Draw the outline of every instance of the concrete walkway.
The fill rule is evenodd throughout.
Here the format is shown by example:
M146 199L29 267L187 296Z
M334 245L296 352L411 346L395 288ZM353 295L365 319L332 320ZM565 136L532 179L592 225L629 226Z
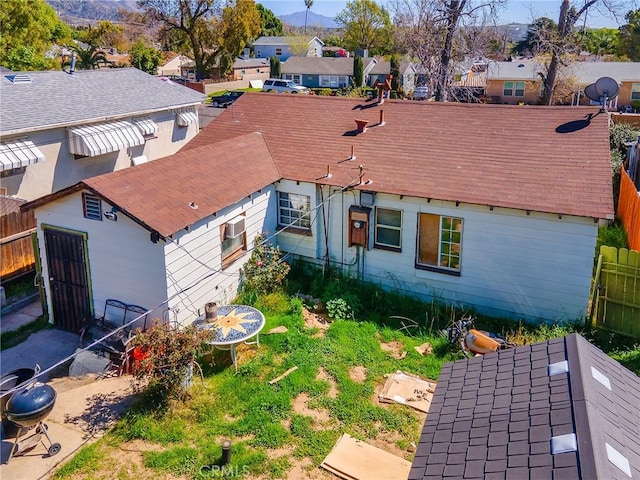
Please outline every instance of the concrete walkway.
M39 318L42 314L42 306L39 300L29 304L15 312L4 315L0 318L0 333L4 334L7 332L16 330L25 325L31 323Z

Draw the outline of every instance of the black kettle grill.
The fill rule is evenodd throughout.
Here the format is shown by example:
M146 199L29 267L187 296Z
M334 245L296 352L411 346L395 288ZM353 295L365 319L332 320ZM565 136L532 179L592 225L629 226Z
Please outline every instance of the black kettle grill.
M57 394L51 386L38 383L34 383L12 394L6 403L4 413L8 420L18 425L19 431L16 437L7 462L14 456L22 455L36 446L42 439L43 434L47 439L50 446L48 450L49 457L55 455L61 450L61 445L52 441L47 431L48 426L42 422L47 417L54 407ZM36 427L35 433L22 440L18 440L22 434L33 427Z

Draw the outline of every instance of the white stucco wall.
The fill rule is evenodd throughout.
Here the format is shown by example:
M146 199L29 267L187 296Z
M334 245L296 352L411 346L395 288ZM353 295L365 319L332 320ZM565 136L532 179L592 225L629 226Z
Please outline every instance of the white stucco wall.
M254 193L250 198L246 197L236 205L224 209L215 216L193 225L188 232L184 230L175 235L174 241L167 241L165 248L167 266L166 271L167 295L172 319L184 325L192 323L200 314L204 314L204 305L209 302L216 302L220 304L230 304L237 294L241 277L240 270L249 257L255 235L262 232L275 232L276 217L274 188L270 185L259 193ZM245 215L245 230L248 251L228 266L222 269L221 232L220 226L241 214ZM178 293L191 285L196 285L183 293Z
M380 194L376 194L374 206L403 210L402 252L396 252L372 248L368 250L356 247L348 248L348 207L359 202L359 192L346 192L333 198L329 223L329 253L331 260L352 274L387 287L400 289L403 293L428 299L435 298L458 306L473 305L481 312L500 316L530 320L547 320L570 321L583 317L586 311L593 265L597 227L592 219L538 213L498 208L490 212L489 207L462 205L456 208L455 203L434 201ZM459 277L415 268L418 213L428 213L462 218L464 222L462 240L461 269ZM372 211L370 225L370 246L373 247L373 233L374 212ZM323 250L321 237L316 237L321 255ZM279 243L284 250L287 243Z
M69 152L68 132L66 128L58 128L33 132L18 138L27 138L35 144L45 157L44 161L27 167L25 173L2 178L2 187L7 188L7 194L26 200L31 200L72 185L84 179L128 167L132 165L131 158L145 155L149 161L174 154L198 133L198 125L194 124L187 127L178 127L175 112L164 111L121 119L130 122L135 118L145 117L150 118L158 124L158 132L156 138L148 138L143 145L99 156L76 159Z
M162 243L154 244L150 241L149 232L119 212L117 222L104 219L100 221L84 218L81 191L46 204L36 209L36 215L38 230L38 239L42 262L43 276L47 299L52 299L48 280L49 276L44 238L43 225L62 228L87 234L88 261L91 279L90 286L95 317L103 314L105 299L114 298L130 304L151 308L162 303L166 298L166 277L164 271L164 249ZM47 306L50 319L54 320L51 302ZM109 211L112 206L103 201L103 211ZM154 314L161 315L162 307Z

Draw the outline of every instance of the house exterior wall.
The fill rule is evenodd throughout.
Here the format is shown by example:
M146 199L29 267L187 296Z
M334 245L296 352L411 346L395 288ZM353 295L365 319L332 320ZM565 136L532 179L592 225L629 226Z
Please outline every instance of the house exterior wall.
M168 75L181 75L181 66L193 61L187 57L182 56L178 55L164 65L158 67L157 74L161 76Z
M105 220L100 221L84 218L81 191L48 203L36 209L37 234L42 266L42 274L47 300L52 298L50 288L43 225L86 233L89 269L91 274L90 287L95 317L103 313L105 299L115 298L124 302L150 308L160 304L166 299L166 286L163 248L161 243L155 244L151 243L148 231L144 229L120 212L116 222ZM50 319L54 321L52 305L49 301L46 309ZM112 206L102 201L103 211L108 211ZM159 317L162 313L162 308L152 314Z
M288 44L283 44L279 45L254 45L254 54L256 58L269 58L274 56L278 57L281 61L285 61L290 57L296 55ZM315 57L322 57L322 44L317 39L313 39L309 44L306 54L300 56ZM276 53L277 50L281 50L281 54Z
M353 275L389 288L399 289L401 293L428 299L437 299L460 307L473 306L482 313L534 321L573 321L585 315L589 293L598 225L591 219L564 216L561 220L555 215L498 208L491 212L488 207L464 205L458 207L450 203L420 199L377 194L369 223L369 251L359 247L348 247L348 208L359 201L358 192L346 192L332 199L328 224L329 256L334 264ZM461 264L460 276L440 272L417 269L415 265L418 236L418 213L430 213L463 219ZM396 252L374 248L374 207L381 207L402 210L402 251Z
M276 216L274 187L270 186L232 206L224 209L215 216L201 221L191 227L189 231L184 230L174 235L174 241L168 240L164 246L164 253L166 257L166 272L162 272L166 278L169 318L184 325L190 324L198 318L198 311L204 315L204 305L209 302L216 302L220 304L230 304L237 295L241 279L240 269L249 258L255 236L263 231L269 234L275 232ZM248 251L228 266L222 267L221 226L241 214L245 215L246 244ZM180 295L180 290L195 284L196 285Z
M509 80L488 79L485 92L488 97L495 97L499 103L510 104L518 104L520 101L528 104L534 104L538 102L540 98L540 82L529 80L525 81L525 93L524 97L504 96L504 82ZM522 80L512 80L515 81L524 81Z
M31 200L72 185L84 179L131 166L133 157L145 155L149 161L175 153L198 133L198 125L191 125L187 127L178 127L175 112L165 111L139 116L153 119L158 125L158 132L155 138L147 138L144 145L102 155L77 159L69 152L68 132L66 128L58 128L31 132L26 135L44 154L45 160L37 164L27 166L24 173L2 178L2 187L7 188L7 194L26 200ZM129 117L122 120L131 121L134 117Z

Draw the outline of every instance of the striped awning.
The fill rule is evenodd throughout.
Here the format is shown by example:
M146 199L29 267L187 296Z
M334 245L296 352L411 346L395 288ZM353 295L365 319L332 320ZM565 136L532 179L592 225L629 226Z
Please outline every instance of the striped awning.
M135 118L134 122L144 136L155 136L158 131L158 125L154 121L147 117Z
M178 115L178 125L181 126L188 126L192 124L197 123L198 119L197 114L194 112L186 111L188 112L179 112Z
M129 122L121 121L90 125L90 126L75 128L69 128L69 141L70 153L91 157L121 150L126 148L143 145L145 141L140 131L136 126Z
M44 161L44 155L35 145L32 141L25 139L17 139L0 143L0 163L1 171L24 167Z

